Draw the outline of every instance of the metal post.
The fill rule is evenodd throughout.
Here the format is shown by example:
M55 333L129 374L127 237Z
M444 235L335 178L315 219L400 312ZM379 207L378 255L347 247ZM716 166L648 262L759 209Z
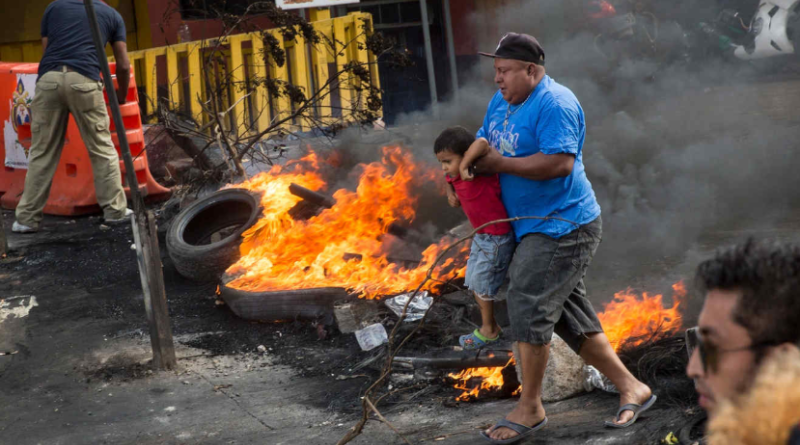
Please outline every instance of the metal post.
M421 15L423 32L429 85L431 100L431 105L434 116L437 118L439 117L438 100L438 96L436 86L435 73L433 59L429 26L429 22L427 4L427 0L420 0Z
M450 5L450 0L443 0L446 31L447 36L448 54L450 69L451 85L453 97L456 103L459 103L459 87L457 67L454 43L452 20Z
M8 247L5 230L3 218L2 209L0 209L0 259L3 259L7 254L9 250Z
M176 362L173 339L169 319L154 214L147 211L139 191L132 158L113 81L101 36L94 7L93 0L84 0L84 5L87 13L99 63L101 68L111 112L118 135L121 153L125 164L127 181L134 207L133 229L136 243L140 277L142 282L153 353L153 363L156 368L166 369L175 368Z

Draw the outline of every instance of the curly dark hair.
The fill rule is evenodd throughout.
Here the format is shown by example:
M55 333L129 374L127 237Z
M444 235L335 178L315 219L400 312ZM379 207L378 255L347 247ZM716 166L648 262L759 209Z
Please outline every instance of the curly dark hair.
M744 243L719 251L714 258L702 262L698 267L696 273L696 285L703 293L715 289L740 291L740 296L733 310L733 318L735 322L746 328L754 344L763 344L800 343L800 299L797 294L800 290L800 245L761 240L757 241L751 238Z
M470 146L476 139L473 133L469 132L466 128L459 126L446 128L437 138L434 144L434 153L436 154L447 151L453 152L454 154L462 156L466 153Z

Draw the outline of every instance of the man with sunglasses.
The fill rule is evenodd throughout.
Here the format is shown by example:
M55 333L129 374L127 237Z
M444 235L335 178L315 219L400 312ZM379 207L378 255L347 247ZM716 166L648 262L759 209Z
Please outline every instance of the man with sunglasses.
M705 302L698 321L697 343L687 367L687 375L694 380L699 396L699 404L713 417L721 401L730 400L748 391L763 360L778 349L796 348L800 339L800 297L800 245L749 241L719 252L715 257L700 264L697 269L696 280L699 290L705 294Z

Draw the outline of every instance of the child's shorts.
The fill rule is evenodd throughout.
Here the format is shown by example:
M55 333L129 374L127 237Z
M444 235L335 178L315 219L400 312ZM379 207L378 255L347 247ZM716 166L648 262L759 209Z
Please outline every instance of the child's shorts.
M476 234L473 239L467 265L465 285L471 290L484 299L490 300L495 298L506 276L516 245L515 235L511 232L504 235Z

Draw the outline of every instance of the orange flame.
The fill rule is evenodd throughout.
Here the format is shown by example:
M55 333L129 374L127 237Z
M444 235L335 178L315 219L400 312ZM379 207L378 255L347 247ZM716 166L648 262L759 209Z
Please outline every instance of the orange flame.
M509 366L515 364L513 356L505 366L495 367L467 368L458 373L451 373L447 376L457 381L454 387L464 392L455 399L458 401L468 401L479 397L480 394L490 391L497 390L503 387L504 381L502 374L503 370ZM471 379L480 379L480 384L471 388L467 386ZM515 391L513 395L519 394L521 387Z
M614 294L614 300L605 305L605 311L597 314L611 345L618 351L624 346L635 346L655 337L673 334L681 329L682 321L678 308L687 295L683 280L672 285L673 293L673 305L669 309L663 306L662 295L651 296L644 292L640 298L629 289ZM515 363L513 356L506 366L489 368L470 368L448 376L456 380L455 388L464 391L456 400L467 401L477 398L483 393L501 388L504 383L502 372L505 367ZM482 379L477 387L468 388L466 384L472 379ZM520 395L521 386L514 391L511 396Z
M624 346L636 346L655 337L674 333L681 329L682 323L682 318L678 309L686 295L685 285L681 281L672 285L673 291L672 299L673 303L671 307L664 307L661 294L652 296L645 292L639 297L630 289L616 293L613 300L604 306L604 311L597 314L611 345L618 351Z
M227 286L248 291L263 291L325 287L341 287L367 298L399 293L416 287L423 281L430 266L448 244L444 240L425 249L420 264L414 268L407 268L390 262L384 252L383 240L391 223L408 223L415 218L416 197L411 195L413 186L442 179L441 172L416 162L411 153L398 147L383 147L383 163L360 164L361 173L356 191L341 189L332 194L337 204L306 221L294 221L287 212L301 200L288 192L291 182L312 190L320 190L327 187L319 168L330 163L331 158L321 159L315 151L300 160L270 169L235 187L262 192L263 217L243 234L240 260L226 271L235 278ZM443 274L450 278L464 275L467 244L455 248L456 253L437 266L437 279ZM435 285L429 284L424 291ZM360 254L354 259L352 253Z

